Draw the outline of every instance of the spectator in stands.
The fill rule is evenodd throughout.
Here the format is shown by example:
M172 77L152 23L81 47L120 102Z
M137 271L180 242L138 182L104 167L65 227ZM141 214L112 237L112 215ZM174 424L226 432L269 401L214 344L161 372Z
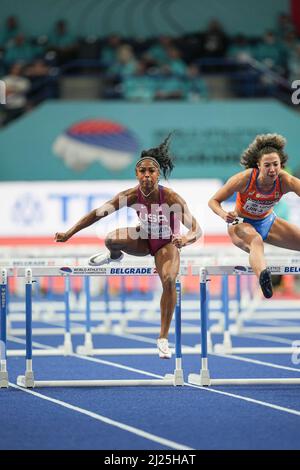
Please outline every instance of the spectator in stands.
M248 62L254 59L254 48L247 37L241 34L239 34L233 39L231 44L228 49L227 54L228 58L232 59L238 62L235 70L231 77L232 89L235 95L239 97L249 97L256 96L261 88L260 79L260 72L247 66Z
M227 36L223 29L222 25L216 20L212 20L209 24L207 30L203 34L202 38L203 42L202 49L203 47L203 56L209 58L221 58L225 56L227 50L228 40Z
M198 67L194 64L190 64L186 71L186 80L184 81L185 85L185 97L190 101L197 101L201 99L208 99L208 89L206 83L203 79L199 71Z
M30 108L38 104L47 99L57 98L58 94L58 87L56 77L56 69L51 67L50 68L44 60L40 59L35 61L24 69L24 76L30 80L31 86L31 92L27 95L28 97Z
M117 52L122 43L121 37L116 34L113 34L108 37L101 51L100 58L101 62L104 67L109 67L113 65L117 60Z
M295 26L290 15L286 13L282 13L278 15L277 24L275 28L275 32L276 36L279 40L283 40L286 36L288 34L295 31Z
M263 41L258 43L255 47L254 54L256 60L266 66L266 71L260 75L259 94L261 96L274 96L278 89L278 83L274 75L268 73L268 68L272 72L281 76L284 76L285 68L285 63L282 45L277 40L273 32L268 30L263 37Z
M168 61L168 54L167 49L173 46L173 40L169 36L162 35L158 39L150 48L148 48L144 55L144 58L149 66L158 67L164 64Z
M228 49L227 54L228 57L235 59L241 62L244 62L248 60L253 57L253 49L250 43L248 38L241 34L238 34L233 40L231 44Z
M117 50L116 62L111 65L106 72L106 76L105 83L104 98L122 98L122 82L125 78L130 77L135 73L137 65L137 61L131 46L127 44L122 44Z
M185 96L185 88L183 79L177 75L173 74L168 64L160 67L160 75L156 79L156 85L155 100L164 100L183 99Z
M108 70L107 74L111 76L119 76L122 78L134 74L136 69L137 61L131 46L127 44L122 44L117 50L117 55L116 60Z
M267 31L264 36L262 41L258 43L255 47L254 51L254 55L257 60L264 63L268 68L279 73L283 71L282 69L283 59L283 51L282 47L278 41L277 41L276 37L272 31Z
M31 62L34 58L34 51L29 42L26 40L24 35L20 33L16 36L11 44L6 49L4 57L4 62L9 69L13 64L22 62L23 64L27 64Z
M0 45L6 47L12 44L14 40L21 32L19 24L19 22L16 16L9 16L6 20L4 30L1 36L0 37Z
M5 113L4 124L6 124L16 118L23 114L26 109L27 105L27 94L29 91L31 86L29 80L23 76L23 66L21 63L17 63L12 66L8 75L2 78L6 85L6 104L2 106L4 106Z
M293 54L291 54L288 60L289 78L291 82L295 80L300 80L300 44L298 44L295 49Z
M66 21L61 19L62 20L57 21L52 32L49 35L49 47L55 51L57 55L57 60L59 66L75 58L77 51L77 40L75 36L68 31L68 26Z
M181 54L179 50L175 47L171 46L166 49L167 56L166 58L166 62L165 62L168 66L172 74L179 76L184 76L186 72L187 67L183 60L181 58Z
M123 97L127 100L136 101L151 101L154 99L155 91L155 78L148 74L147 73L145 62L141 61L136 63L136 68L134 74L124 77L122 84L122 93Z
M300 42L295 31L290 31L292 32L287 33L283 39L281 43L281 45L283 52L284 67L285 71L285 76L289 76L289 64L290 60L293 60L294 56L297 55L297 47L300 43Z

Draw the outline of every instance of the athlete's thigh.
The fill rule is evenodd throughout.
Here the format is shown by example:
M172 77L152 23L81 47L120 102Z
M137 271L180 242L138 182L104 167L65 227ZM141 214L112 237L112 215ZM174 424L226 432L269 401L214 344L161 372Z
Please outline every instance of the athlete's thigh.
M114 241L122 250L128 254L139 256L145 256L150 254L149 244L148 243L148 239L142 238L139 230L135 227L127 227L125 228L119 228L112 232L108 235L110 239Z
M261 238L261 236L252 225L243 222L243 223L229 227L228 231L232 239L233 240L237 240L237 241L241 240L246 247L248 247L256 236Z
M236 226L228 225L228 233L230 237L233 244L244 251L249 252L248 246L246 242L236 234Z
M300 250L300 229L298 226L278 217L277 216L274 222L267 237L266 242L270 244L284 248L295 250Z
M155 264L159 275L162 280L169 276L175 279L179 271L180 261L180 253L177 247L171 243L169 243L159 249L155 256Z

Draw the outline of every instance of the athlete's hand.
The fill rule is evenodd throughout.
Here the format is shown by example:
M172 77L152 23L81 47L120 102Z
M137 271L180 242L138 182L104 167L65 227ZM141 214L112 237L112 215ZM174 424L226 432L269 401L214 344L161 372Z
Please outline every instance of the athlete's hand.
M224 219L226 223L230 224L230 223L234 222L234 221L238 216L237 212L235 211L231 211L229 212L228 212L223 216L223 220Z
M55 235L55 241L58 242L66 242L70 237L70 236L67 232L63 233L65 232L57 232Z
M172 244L174 244L179 249L185 246L186 246L187 242L187 238L185 236L177 235L173 235L172 238Z

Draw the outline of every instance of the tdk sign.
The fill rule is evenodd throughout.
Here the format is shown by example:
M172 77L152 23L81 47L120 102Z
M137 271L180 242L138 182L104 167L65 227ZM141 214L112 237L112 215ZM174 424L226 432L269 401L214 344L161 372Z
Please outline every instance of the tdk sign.
M126 274L134 275L141 274L147 274L151 275L152 271L152 268L150 267L144 268L146 267L142 267L140 268L111 268L110 273L111 274L113 275L114 273L115 275Z
M286 267L284 268L284 272L289 273L289 272L292 273L300 273L300 266L292 266L290 267Z

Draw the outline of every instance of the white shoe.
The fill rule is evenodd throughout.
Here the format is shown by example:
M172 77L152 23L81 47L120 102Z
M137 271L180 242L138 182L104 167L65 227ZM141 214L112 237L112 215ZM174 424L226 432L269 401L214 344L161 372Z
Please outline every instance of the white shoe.
M163 359L170 359L172 356L172 352L169 347L168 339L164 338L161 338L157 339L157 348L158 346L159 357Z
M112 259L110 255L110 252L99 252L89 258L88 263L91 266L100 266L105 264L121 262L124 257L124 256L123 252L120 257L116 259Z

